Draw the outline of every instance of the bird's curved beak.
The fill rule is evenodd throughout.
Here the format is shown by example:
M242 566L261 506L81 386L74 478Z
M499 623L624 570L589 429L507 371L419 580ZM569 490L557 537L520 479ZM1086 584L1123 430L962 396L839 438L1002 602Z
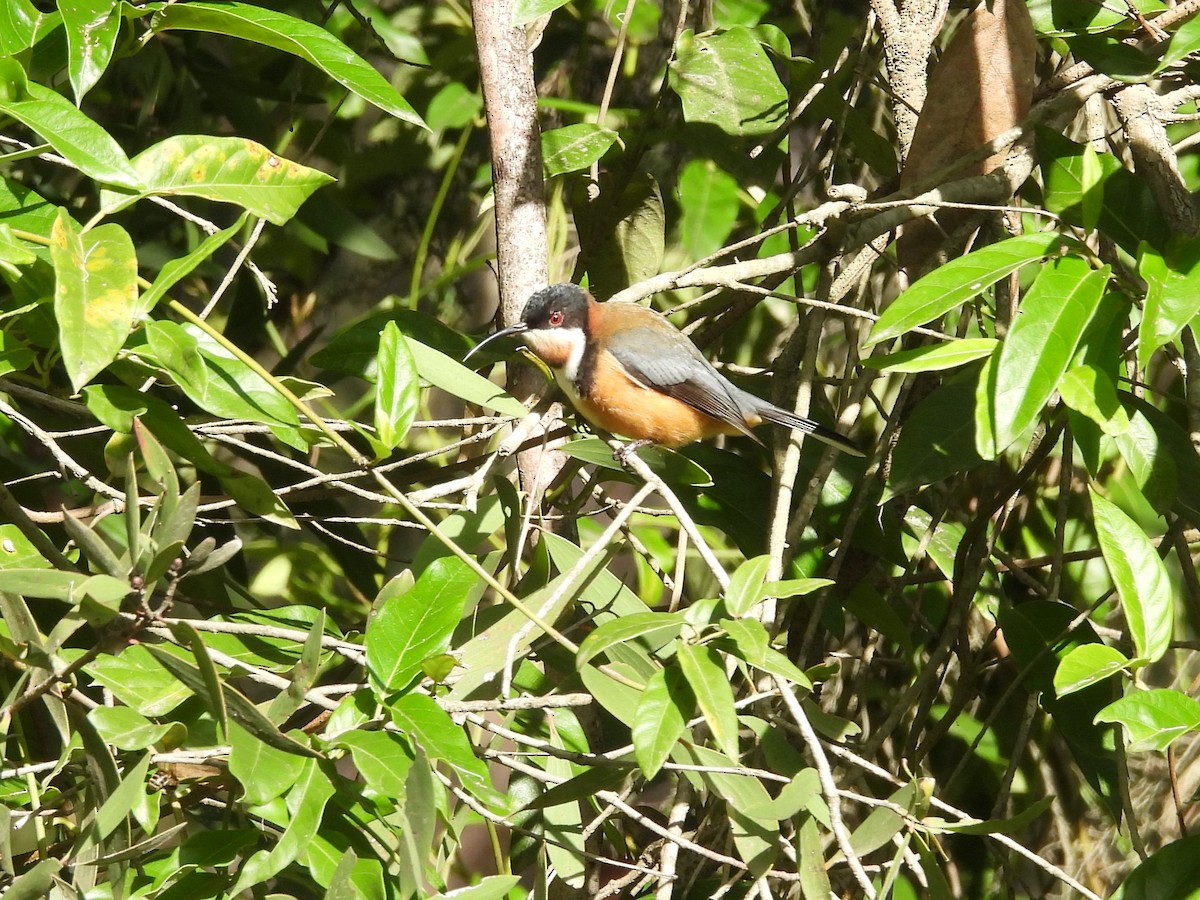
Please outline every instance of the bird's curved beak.
M528 330L528 325L523 321L497 331L482 340L464 356L464 363L488 344L498 339L509 336L523 333Z

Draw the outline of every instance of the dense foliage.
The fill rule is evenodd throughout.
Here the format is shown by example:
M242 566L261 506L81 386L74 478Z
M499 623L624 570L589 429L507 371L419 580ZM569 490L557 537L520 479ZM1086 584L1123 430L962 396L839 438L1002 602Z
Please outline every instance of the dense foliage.
M830 3L802 0L424 2L4 0L0 15L0 711L0 866L11 897L565 897L1192 897L1200 872L1197 664L1200 518L1200 222L1195 205L1200 0L997 0L947 11L937 0ZM519 399L461 362L496 308L491 142L504 111L485 108L472 15L507 16L528 48L539 95L550 278L665 309L743 387L849 432L868 452L862 460L779 432L615 459L607 435L540 425Z

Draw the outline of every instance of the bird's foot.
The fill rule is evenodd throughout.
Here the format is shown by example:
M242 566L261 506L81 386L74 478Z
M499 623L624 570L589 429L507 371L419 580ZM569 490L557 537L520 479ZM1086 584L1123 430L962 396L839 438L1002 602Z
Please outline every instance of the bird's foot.
M613 454L614 459L623 466L628 466L628 456L645 447L653 444L653 441L643 439L629 442L619 447Z

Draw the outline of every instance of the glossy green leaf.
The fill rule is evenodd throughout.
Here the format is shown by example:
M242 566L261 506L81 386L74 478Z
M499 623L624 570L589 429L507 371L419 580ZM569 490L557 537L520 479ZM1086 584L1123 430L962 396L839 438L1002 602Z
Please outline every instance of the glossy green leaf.
M1197 900L1200 891L1200 835L1191 835L1166 844L1136 866L1112 896L1112 900Z
M882 371L905 373L939 371L958 367L982 358L990 356L999 345L999 341L989 338L970 338L935 344L869 358L862 362L865 367Z
M678 226L680 239L689 256L694 259L700 259L714 252L726 242L737 219L740 205L739 194L740 186L735 178L710 159L698 159L687 162L679 176L680 218Z
M126 822L134 805L147 791L146 776L152 756L151 752L145 752L138 761L128 768L120 783L108 796L95 814L95 826L99 837L106 838L119 826Z
M97 575L59 570L49 571L42 568L0 568L0 591L7 591L27 598L56 600L73 604L80 604L90 600L115 613L120 603L131 592L128 583L107 575Z
M655 672L648 680L634 714L632 725L632 739L637 762L647 780L654 778L678 741L686 733L686 722L693 714L695 707L695 697L681 671L673 666Z
M1139 245L1144 242L1162 248L1172 235L1166 221L1145 181L1127 169L1112 153L1098 153L1087 160L1088 153L1084 145L1071 141L1055 130L1043 127L1037 131L1037 153L1045 184L1044 204L1049 211L1059 214L1068 224L1083 226L1085 213L1100 195L1102 205L1096 223L1098 229L1132 255L1137 254ZM1094 171L1098 163L1100 172L1098 179Z
M1144 530L1118 507L1091 489L1090 493L1096 530L1104 560L1115 585L1135 648L1136 662L1155 662L1166 653L1171 640L1174 621L1174 590L1163 561Z
M684 614L680 613L650 612L638 612L606 621L589 634L581 643L576 658L576 665L582 666L611 647L629 641L641 639L653 647L661 646L679 635L685 624Z
M394 580L381 591L367 628L366 637L367 665L372 677L388 692L404 689L422 673L421 665L427 659L448 649L451 635L461 620L466 600L479 583L476 574L457 557L444 557L431 562L412 587L405 590L403 581Z
M115 212L145 195L193 196L237 205L277 225L285 225L315 190L335 180L332 176L276 155L267 148L249 139L203 135L175 135L149 147L131 161L140 178L141 188L134 193L106 191L101 194L101 205L106 213Z
M432 698L419 694L408 694L389 704L388 709L395 723L409 740L416 742L430 759L447 764L466 790L492 808L503 811L508 805L505 796L493 787L487 768L476 756L464 732Z
M957 473L969 471L984 462L976 447L976 388L980 375L979 371L974 367L959 375L952 376L921 401L904 424L894 450L885 499L927 484L935 484Z
M376 438L382 446L384 456L400 444L416 416L419 404L419 386L416 366L405 339L394 322L388 322L380 336L378 373L374 419Z
M110 0L59 0L58 7L62 17L68 48L68 74L77 104L96 83L107 68L112 58L121 21L119 4Z
M1122 434L1130 428L1129 416L1119 400L1115 383L1108 373L1089 365L1085 364L1073 367L1064 374L1059 385L1059 395L1067 406L1086 416L1098 425L1104 433L1113 436Z
M209 336L198 331L169 321L148 321L145 328L150 348L156 360L171 376L191 399L208 412L226 418L242 418L272 426L290 426L279 435L294 434L299 421L296 411L272 386Z
M243 228L250 214L246 211L231 226L206 237L196 248L185 256L170 260L163 265L150 287L143 291L136 304L134 315L135 321L139 321L152 311L157 304L171 288L209 258L231 238Z
M320 757L319 753L306 745L283 733L247 698L223 680L220 684L221 700L225 705L230 719L248 731L259 740L276 749L302 757ZM199 668L157 646L148 646L147 649L160 665L194 693L204 696L209 688Z
M154 30L182 29L227 35L271 47L305 60L366 101L401 120L425 128L424 122L411 106L378 71L322 27L275 10L238 2L190 2L166 5L154 22Z
M896 338L953 310L1020 267L1048 256L1064 239L1053 232L1021 235L982 248L946 263L918 280L888 306L873 327L864 346L868 347Z
M97 181L136 191L141 188L141 180L121 147L102 127L79 110L64 97L46 88L30 83L29 89L32 99L13 101L0 100L0 113L12 116L38 135L80 171Z
M995 448L980 448L985 458L1001 452L1032 427L1058 386L1073 357L1085 330L1095 314L1104 293L1109 274L1108 269L1094 270L1084 260L1073 257L1059 257L1043 267L1022 301L1019 314L1012 324L995 360L991 390Z
M1159 71L1171 66L1200 51L1200 21L1193 16L1179 26L1170 37L1165 50L1159 59L1157 69Z
M506 393L503 389L440 351L410 338L407 343L421 379L459 398L504 415L523 416L529 412L520 402Z
M137 751L165 743L178 744L187 734L186 726L178 722L154 723L132 708L125 706L100 706L88 713L88 717L103 740L122 751Z
M520 882L520 877L508 875L491 875L483 878L475 884L435 895L431 900L504 900L509 894Z
M518 27L527 25L565 5L569 0L518 0L513 4L512 25Z
M291 788L303 771L306 763L305 758L272 747L241 726L235 724L230 727L228 737L230 748L228 763L230 772L243 786L243 795L246 802L255 805L265 804L281 796Z
M778 677L803 689L811 689L812 684L809 678L783 653L770 645L770 636L761 622L753 618L735 619L722 619L719 624L733 643L731 653L762 672Z
M1009 818L1001 819L977 820L973 819L950 821L937 817L925 816L922 821L924 828L933 833L972 834L976 835L1019 832L1026 828L1052 805L1055 799L1053 796L1044 796L1025 806L1016 814Z
M411 751L402 739L394 733L382 731L355 731L338 737L334 745L347 749L351 752L356 768L370 790L379 796L397 802L405 798L405 782L413 761Z
M782 123L787 112L788 96L770 59L754 33L745 27L735 26L722 33L701 35L685 32L678 41L675 56L669 67L670 84L682 103L685 120L691 123L713 124L728 134L742 137L769 134Z
M148 718L168 715L193 694L188 687L174 679L164 676L163 668L151 654L147 644L137 644L125 648L119 656L102 655L86 667L85 671L100 684L109 690L121 701ZM179 650L163 648L163 652L183 653Z
M760 555L744 562L735 570L724 593L725 606L731 616L738 617L747 615L764 597L763 589L771 560L769 555Z
M0 56L12 56L29 47L33 44L38 25L44 14L40 13L29 0L9 0L0 5ZM44 870L44 866L38 865Z
M1200 314L1200 238L1177 237L1171 241L1164 253L1160 254L1147 244L1141 244L1139 256L1139 273L1147 285L1142 318L1138 333L1138 363L1143 370L1147 369L1155 351L1176 339L1184 328Z
M606 299L627 286L658 274L663 263L665 251L666 217L661 189L655 177L647 172L637 171L631 177L602 173L599 181L600 195L593 201L582 179L578 180L573 197L573 209L581 250L581 263L585 261L592 292L601 299Z
M318 830L326 804L335 792L334 786L315 760L304 760L302 771L287 795L287 806L289 817L286 828L271 850L259 850L243 864L236 883L229 893L233 896L274 876L299 857L306 849L313 835Z
M697 702L717 744L725 754L734 760L739 759L738 723L730 681L725 672L721 656L715 649L681 642L677 646L677 656L682 672L696 697Z
M1095 721L1119 724L1127 731L1129 752L1163 751L1175 740L1190 732L1200 730L1200 703L1181 691L1169 689L1153 689L1130 693L1105 707L1096 716Z
M1080 645L1072 649L1059 663L1054 676L1054 687L1056 696L1062 697L1106 679L1130 666L1130 660L1115 648L1104 644L1091 643Z
M244 511L291 530L299 530L299 525L283 500L263 479L248 473L235 473L218 477L222 488Z
M51 890L56 882L56 877L63 867L63 863L56 859L47 859L37 863L15 878L9 886L4 895L9 900L43 900L51 895ZM0 21L0 35L4 30L4 25Z
M59 344L73 389L78 391L113 361L129 335L137 296L137 262L131 237L118 225L112 223L82 233L66 210L61 209L51 235L51 256L55 271L54 309L59 326Z
M617 132L595 124L580 123L544 131L541 136L544 176L548 178L584 169L599 161L618 138Z
M669 485L684 485L701 488L711 486L713 482L711 475L699 465L679 452L663 446L653 445L637 450L638 456ZM617 472L624 472L623 467L616 460L608 443L598 437L592 436L569 441L562 449L567 455L584 462Z

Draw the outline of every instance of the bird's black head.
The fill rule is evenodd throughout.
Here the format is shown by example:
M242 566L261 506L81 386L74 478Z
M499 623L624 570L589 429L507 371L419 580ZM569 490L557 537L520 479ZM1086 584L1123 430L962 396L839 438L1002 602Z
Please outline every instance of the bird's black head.
M559 283L540 290L531 295L522 312L521 319L526 331L549 331L574 328L586 333L588 329L588 293L575 284Z
M471 352L468 357L493 340L508 335L519 334L530 348L549 365L556 369L566 369L573 373L578 367L590 332L589 311L590 295L583 289L570 283L561 283L536 291L527 301L518 322L493 334L479 343Z

